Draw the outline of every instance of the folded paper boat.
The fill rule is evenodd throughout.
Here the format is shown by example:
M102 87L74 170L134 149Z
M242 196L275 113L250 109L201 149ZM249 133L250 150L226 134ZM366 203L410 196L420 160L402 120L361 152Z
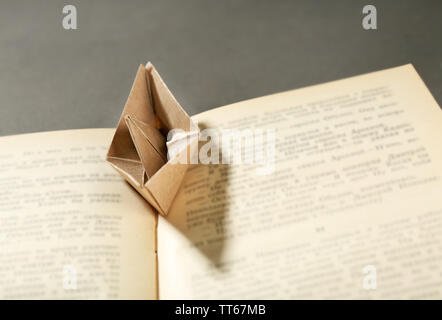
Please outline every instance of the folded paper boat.
M198 128L173 96L150 61L146 66L140 65L127 101L115 132L106 160L162 215L167 215L188 168L193 153L198 152ZM168 157L168 146L171 141L167 142L168 133L175 130L180 129L179 150L175 150L173 157ZM183 148L183 132L185 141Z

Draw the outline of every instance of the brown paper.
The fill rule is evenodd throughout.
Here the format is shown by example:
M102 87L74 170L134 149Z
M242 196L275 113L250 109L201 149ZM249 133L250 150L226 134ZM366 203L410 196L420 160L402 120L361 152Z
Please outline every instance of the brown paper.
M167 214L188 168L189 164L174 163L172 159L168 161L167 156L166 137L168 132L173 129L180 129L187 132L199 130L173 96L150 61L145 67L140 65L107 155L107 161L156 209L163 215ZM181 159L189 159L191 151L196 150L197 139L189 139L188 146L175 156Z

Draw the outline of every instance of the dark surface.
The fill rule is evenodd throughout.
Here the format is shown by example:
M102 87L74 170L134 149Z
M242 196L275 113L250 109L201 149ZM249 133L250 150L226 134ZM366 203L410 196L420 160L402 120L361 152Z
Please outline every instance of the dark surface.
M0 1L0 135L73 128L115 127L139 64L152 61L175 96L189 114L195 114L208 109L250 98L328 81L412 62L438 102L442 105L442 1L356 1L308 1L210 0L154 1ZM378 12L378 30L366 31L361 27L362 7L367 4L375 4ZM62 25L62 9L65 4L74 4L78 11L78 30L63 30Z

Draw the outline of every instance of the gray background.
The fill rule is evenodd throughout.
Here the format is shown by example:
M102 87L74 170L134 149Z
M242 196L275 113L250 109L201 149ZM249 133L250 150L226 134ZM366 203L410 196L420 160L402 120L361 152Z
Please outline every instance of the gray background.
M438 102L442 105L442 1L356 1L307 1L213 0L149 1L6 1L0 2L0 135L73 128L114 127L120 115L139 64L152 61L173 93L189 114L195 114L208 109L246 99L408 63L413 63ZM367 4L375 4L378 12L378 31L368 31L361 29L362 7ZM62 9L65 4L74 4L78 11L78 30L65 31L62 27Z

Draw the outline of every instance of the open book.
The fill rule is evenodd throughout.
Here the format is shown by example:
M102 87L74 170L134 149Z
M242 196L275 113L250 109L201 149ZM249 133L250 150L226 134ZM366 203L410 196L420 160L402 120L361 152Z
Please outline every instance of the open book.
M276 129L274 172L270 174L257 174L255 164L195 164L188 170L167 216L160 215L104 161L105 155L115 129L91 129L36 133L0 138L0 298L133 298L137 299L252 298L442 298L442 151L440 139L442 132L442 112L411 64L400 67L237 103L192 116L201 128Z

